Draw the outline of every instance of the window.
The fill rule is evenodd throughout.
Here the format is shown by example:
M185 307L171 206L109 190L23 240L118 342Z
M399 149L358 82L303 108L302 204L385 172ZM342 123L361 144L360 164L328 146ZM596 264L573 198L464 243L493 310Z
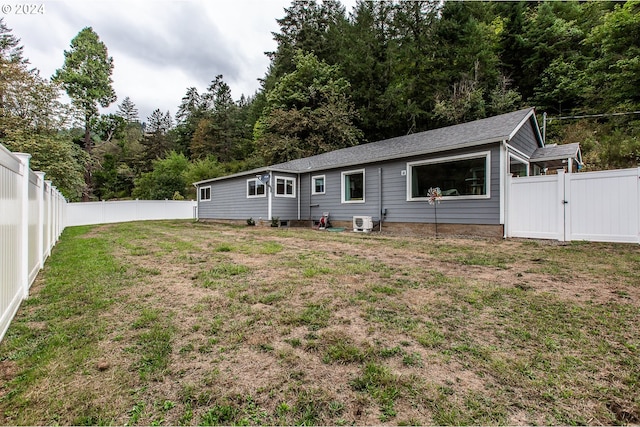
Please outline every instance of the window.
M256 178L247 180L247 197L265 197L265 185Z
M365 172L363 168L362 170L350 171L342 173L342 203L363 203L365 200Z
M282 197L295 197L295 179L287 177L275 177L276 187L275 195Z
M528 170L528 165L526 161L519 158L511 154L509 156L510 161L509 168L509 172L515 177L524 177L529 175Z
M321 176L316 176L312 177L312 195L319 194L325 194L325 176L323 175Z
M426 200L429 188L437 187L441 189L443 198L454 198L458 197L475 198L489 198L489 176L490 152L485 152L480 154L455 156L419 162L408 163L407 192L409 200Z
M206 186L208 187L201 187L199 193L200 201L210 201L211 199L211 186Z

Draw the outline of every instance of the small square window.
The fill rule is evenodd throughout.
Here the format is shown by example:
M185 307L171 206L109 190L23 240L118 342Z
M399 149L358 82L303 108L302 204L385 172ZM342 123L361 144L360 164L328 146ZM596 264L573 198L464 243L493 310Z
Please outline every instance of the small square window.
M316 176L312 177L312 195L319 194L325 194L325 177L324 175L322 176Z
M201 187L200 190L200 201L210 201L211 199L211 187L209 186L205 187Z

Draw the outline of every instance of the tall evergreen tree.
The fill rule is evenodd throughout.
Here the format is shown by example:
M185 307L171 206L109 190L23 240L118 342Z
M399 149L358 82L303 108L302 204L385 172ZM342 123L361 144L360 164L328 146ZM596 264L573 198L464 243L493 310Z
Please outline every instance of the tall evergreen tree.
M98 114L98 105L106 107L116 100L116 96L112 86L111 76L113 69L113 59L109 57L106 45L100 41L99 37L90 26L80 31L76 37L71 41L70 50L64 52L65 59L63 67L57 70L53 76L53 80L60 83L71 99L73 104L83 113L85 128L83 144L86 152L91 155L93 147L93 142L91 136L91 122ZM86 166L85 181L86 187L83 193L83 201L89 201L92 190L92 166L90 161Z
M265 80L265 88L268 92L282 76L295 70L294 59L298 51L315 54L319 59L331 64L335 63L335 59L342 34L343 25L346 21L346 12L344 7L338 0L323 0L320 4L315 0L301 0L292 2L291 6L285 9L285 16L277 21L280 27L280 32L272 34L278 45L277 51L269 53L272 60L269 72Z
M358 1L352 14L350 24L345 28L339 54L339 61L342 73L351 84L351 98L359 113L358 124L365 136L365 140L374 141L398 135L399 130L394 119L395 110L400 102L395 100L389 88L393 78L394 50L395 44L393 23L395 7L393 1Z
M173 127L173 121L169 111L162 113L159 109L155 109L144 124L145 134L142 143L145 148L144 156L147 161L147 169L150 162L155 160L164 158L174 147L174 142L170 131Z
M129 97L125 97L121 103L118 107L116 114L124 119L128 124L135 123L139 122L138 110L133 102Z

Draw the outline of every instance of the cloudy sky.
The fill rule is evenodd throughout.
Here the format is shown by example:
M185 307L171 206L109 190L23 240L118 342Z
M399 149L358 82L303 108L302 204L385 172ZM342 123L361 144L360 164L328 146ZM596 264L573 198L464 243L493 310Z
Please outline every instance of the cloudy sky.
M269 62L264 52L275 50L276 46L271 33L279 30L276 20L284 16L284 8L291 6L291 0L37 0L30 3L3 1L1 11L7 25L20 40L24 48L24 55L44 77L49 77L64 63L64 50L69 50L71 40L85 27L91 26L105 44L114 61L113 86L119 99L103 112L115 112L118 104L127 96L136 104L142 122L157 108L174 115L188 87L196 87L201 94L216 75L222 74L231 88L234 99L239 99L242 94L251 95L259 88L258 79L265 75ZM344 0L348 13L356 0Z

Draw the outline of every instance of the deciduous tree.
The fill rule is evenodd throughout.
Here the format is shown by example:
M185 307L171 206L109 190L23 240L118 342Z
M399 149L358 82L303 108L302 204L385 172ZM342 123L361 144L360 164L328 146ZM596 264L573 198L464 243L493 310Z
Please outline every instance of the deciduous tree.
M296 67L295 71L283 77L267 96L268 103L263 115L256 124L255 133L256 143L260 153L268 163L277 163L317 154L357 144L363 135L354 124L356 113L347 95L350 83L340 75L337 67L328 65L312 54L297 53L296 58Z

